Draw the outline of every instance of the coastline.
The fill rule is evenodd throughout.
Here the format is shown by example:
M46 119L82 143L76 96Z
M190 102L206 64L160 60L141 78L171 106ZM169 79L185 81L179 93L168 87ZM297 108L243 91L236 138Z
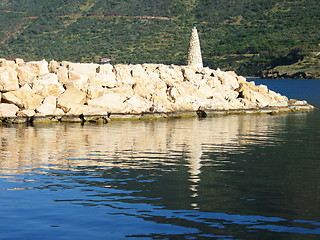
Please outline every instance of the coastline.
M167 118L196 117L198 111L204 111L206 116L211 116L231 114L275 114L287 112L308 111L316 109L304 100L290 99L269 89L264 85L257 85L253 82L231 71L214 70L206 67L183 66L156 64L119 64L115 65L107 64L79 63L48 61L43 61L24 62L23 58L11 61L0 59L0 124L20 123L61 122L98 122L105 123L115 120L135 120Z
M82 115L77 116L75 115L67 115L69 116L62 115L58 116L56 115L25 117L0 117L0 125L21 124L34 124L57 123L82 123L80 124L88 123L92 123L105 124L109 123L113 121L134 121L138 120L145 121L149 121L165 119L186 118L194 118L199 117L195 111L185 111L181 112L149 112L137 114L116 113L108 115L101 115L97 114L87 115L86 116ZM207 117L214 117L228 115L257 114L268 114L270 115L287 114L298 112L307 112L312 111L318 109L311 105L307 104L305 105L293 105L286 107L261 108L259 109L242 109L220 110L212 110L206 111Z

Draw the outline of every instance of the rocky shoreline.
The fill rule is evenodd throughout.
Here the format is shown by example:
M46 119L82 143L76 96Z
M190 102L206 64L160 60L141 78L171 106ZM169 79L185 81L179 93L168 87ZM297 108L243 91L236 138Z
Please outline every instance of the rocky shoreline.
M231 71L226 72L207 68L197 68L189 66L181 66L157 64L138 64L134 65L122 64L113 65L109 64L78 63L49 61L39 61L25 62L22 58L11 61L0 59L0 123L41 122L51 121L72 122L99 122L106 123L111 120L122 119L140 119L197 116L196 112L200 108L209 115L226 114L261 113L267 113L272 114L282 112L307 111L315 108L306 102L288 98L272 91L263 85L257 85L253 82L247 82L245 78Z

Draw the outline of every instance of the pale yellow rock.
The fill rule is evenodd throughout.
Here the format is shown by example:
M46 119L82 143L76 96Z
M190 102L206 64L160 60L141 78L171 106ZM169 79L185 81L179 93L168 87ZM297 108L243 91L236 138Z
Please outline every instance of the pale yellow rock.
M160 66L164 66L163 64L159 64L145 63L146 64L142 64L142 66L145 70L147 72L154 72L158 69L159 69Z
M44 75L49 73L48 65L49 67L49 65L47 61L45 60L40 60L42 61L37 61L27 62L26 65L32 68L34 73L38 76Z
M37 76L37 75L30 66L21 66L16 68L18 79L19 85L22 86L27 83L31 84Z
M80 90L86 90L86 89L88 86L89 75L78 73L71 71L69 71L68 74L68 81L64 84L68 87L74 87Z
M65 112L60 108L56 108L56 109L53 114L55 116L61 116L65 115Z
M115 73L117 82L120 84L118 85L131 85L131 87L134 83L135 85L135 81L131 74L132 69L133 71L134 65L118 64L114 66Z
M103 65L99 65L96 70L96 73L104 73L102 72L107 73L113 73L114 68L113 67L111 64L101 64Z
M6 66L6 59L2 58L0 58L0 67L2 67Z
M37 112L42 114L46 116L47 115L54 115L55 109L56 111L56 106L57 98L54 96L47 96L44 100L42 104L36 110Z
M25 66L25 64L24 60L20 58L16 58L15 61L16 65L21 66Z
M64 112L68 112L71 108L72 107L79 104L84 104L86 101L86 93L83 92L74 87L69 87L66 91L59 96L57 100L57 107L61 108Z
M86 92L88 99L93 99L98 98L104 95L105 91L105 90L106 89L101 86L95 86L89 85L86 90Z
M244 107L244 104L238 99L231 99L228 104L231 110L232 109L240 109Z
M86 112L89 112L92 108L92 106L85 105L81 104L75 104L77 105L73 105L67 113L66 115L77 116L78 116Z
M99 66L99 64L87 63L69 63L67 69L68 67L68 70L78 74L84 75L91 76L95 75Z
M62 94L65 90L62 85L63 84L59 83L57 75L53 73L48 73L48 74L40 76L33 81L33 85L32 89L35 93L44 97L52 96L57 97Z
M67 67L62 65L62 63L59 63L55 61L50 61L49 65L49 69L50 73L55 73L57 75L58 79L58 81L62 84L63 84L67 83L69 79L68 78L68 71Z
M126 97L130 97L134 95L134 91L132 87L133 86L127 85L123 85L123 86L115 88L110 89L106 89L104 90L104 94L111 93L116 93L121 95L122 96Z
M162 94L159 92L161 92L166 95L167 86L164 81L161 80L156 72L153 72L149 71L151 72L146 72L146 74L144 74L144 78L138 78L136 79L136 83L134 87L134 94L138 96L140 96L148 100L151 100L155 94L157 95Z
M152 107L152 102L149 101L142 97L136 96L132 96L132 97L125 101L126 105L127 105L124 111L126 113L132 113L139 114L145 112L149 112L151 107Z
M239 83L237 77L237 75L233 72L232 71L226 72L222 71L219 69L218 69L212 73L220 80L223 85L229 86L231 90L234 90L238 88L239 87Z
M17 114L18 117L30 117L35 116L36 112L33 110L21 110L23 111L19 111Z
M6 92L7 91L11 91L19 89L18 78L17 73L13 68L6 66L4 67L0 67L0 91Z
M54 60L53 60L49 62L48 65L48 69L50 73L57 73L59 68L63 65L58 62Z
M11 92L18 98L19 98L23 105L24 110L25 109L34 110L40 106L44 98L41 96L34 93L28 84L25 84L24 86L17 90Z
M0 117L15 117L19 109L16 105L12 104L4 103L0 103Z
M104 87L113 88L117 86L118 84L116 80L116 78L115 74L111 71L109 72L102 72L96 73L93 77L89 79L88 84L89 82L89 86L100 86Z
M115 113L119 113L123 112L126 108L127 103L124 103L125 99L125 96L121 96L120 94L116 93L108 93L99 98L90 100L88 101L88 105L94 107L99 107L104 109L109 112Z
M23 104L22 100L17 97L13 92L7 92L2 94L2 102L13 104L19 107L19 108L23 108Z
M182 82L184 79L183 72L182 74L181 68L175 68L171 66L161 65L163 66L160 66L158 70L157 69L160 79L162 79L168 86L172 87L179 82Z
M83 113L84 116L101 115L106 115L104 116L108 115L108 111L102 108L98 107L91 107L89 108L85 111Z

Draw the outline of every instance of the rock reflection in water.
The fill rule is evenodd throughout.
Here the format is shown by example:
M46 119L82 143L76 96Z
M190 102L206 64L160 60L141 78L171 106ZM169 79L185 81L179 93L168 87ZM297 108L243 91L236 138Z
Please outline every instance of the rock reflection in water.
M89 124L82 126L78 124L64 124L38 125L34 127L24 126L1 127L1 151L0 174L5 175L17 175L38 168L42 171L61 170L73 167L72 171L76 171L76 167L113 167L123 169L160 169L165 172L167 170L162 166L179 165L182 157L185 165L188 169L188 175L190 195L191 200L189 204L192 209L199 209L198 202L198 189L201 179L201 165L223 166L229 162L220 155L214 159L202 163L202 155L206 152L241 152L246 151L246 146L252 144L266 144L275 140L272 133L283 119L269 116L245 115L242 116L227 116L212 118L208 118L204 120L192 119L185 119L141 122L113 122L107 125L101 125Z
M251 115L229 116L210 118L204 120L192 119L167 120L139 122L113 122L107 125L100 125L90 124L82 126L78 124L65 124L37 125L33 127L20 125L8 127L0 126L1 142L1 157L0 168L1 174L15 174L24 172L28 169L40 167L53 169L55 167L61 168L75 166L104 166L124 168L151 168L162 164L166 165L177 164L177 158L182 155L188 160L190 187L196 196L196 186L200 180L201 166L201 157L204 151L216 151L223 152L228 151L239 152L246 151L246 145L253 144L265 144L276 142L273 133L285 118L284 116L275 117ZM221 160L215 159L210 164L221 164Z

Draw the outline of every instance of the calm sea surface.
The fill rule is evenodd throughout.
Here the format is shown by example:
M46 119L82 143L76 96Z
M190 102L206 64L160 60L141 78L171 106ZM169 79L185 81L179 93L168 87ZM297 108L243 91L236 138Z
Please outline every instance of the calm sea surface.
M59 124L27 126L23 125L0 126L0 239L59 239L267 239L320 239L320 111L277 115L256 115L222 116L200 120L196 118L150 121L112 122L106 125L88 124ZM305 99L316 106L320 107L320 80L254 80L257 84L264 83L274 90L292 98Z

